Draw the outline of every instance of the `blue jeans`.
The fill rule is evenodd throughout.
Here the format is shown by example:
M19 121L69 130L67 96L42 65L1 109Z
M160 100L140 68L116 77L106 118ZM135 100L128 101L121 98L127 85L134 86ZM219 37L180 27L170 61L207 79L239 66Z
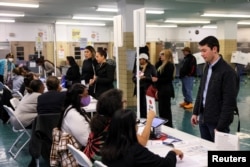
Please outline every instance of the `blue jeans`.
M181 77L182 85L182 92L184 97L184 101L188 103L192 103L193 101L192 95L193 85L194 77L192 76L186 76L182 78Z
M216 124L201 123L203 122L201 121L199 121L199 126L201 137L201 138L209 141L214 142L214 138L215 134L214 130L216 129ZM227 128L222 131L220 132L229 133L230 129L229 131L229 128Z

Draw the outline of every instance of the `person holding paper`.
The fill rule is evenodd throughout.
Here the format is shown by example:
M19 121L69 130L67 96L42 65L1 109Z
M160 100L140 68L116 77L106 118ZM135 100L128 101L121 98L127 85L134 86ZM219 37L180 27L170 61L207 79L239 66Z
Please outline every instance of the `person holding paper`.
M146 96L146 92L149 86L153 84L157 79L156 77L157 75L155 67L150 63L149 59L149 55L145 53L141 53L139 56L139 61L140 65L138 75L135 69L134 74L134 75L132 79L135 84L137 81L137 77L141 78L140 79L140 84L139 82L140 88L140 96L139 94L140 100L140 116L141 118L145 118L147 117L147 113ZM136 86L134 92L136 92L137 87Z
M204 74L201 79L199 88L193 112L191 119L191 124L195 125L199 124L201 138L211 141L215 141L214 140L215 131L218 131L228 133L230 131L229 127L233 120L234 112L237 108L237 94L238 90L237 85L237 77L236 73L233 69L223 58L219 53L220 49L219 42L217 38L213 36L208 36L199 42L199 47L202 56L207 63L204 70Z
M137 126L136 115L134 111L130 110L120 110L115 113L111 120L110 126L108 132L107 138L102 149L101 148L102 162L109 167L138 167L142 166L163 167L172 167L176 166L176 155L181 159L183 158L183 152L177 149L173 149L167 153L166 157L161 157L151 152L146 148L139 144L137 137L137 131L138 127Z
M171 50L167 49L165 49L160 52L160 58L161 62L162 62L160 66L156 66L157 72L157 78L159 78L152 81L156 81L156 87L158 91L157 95L158 97L158 104L159 116L168 120L168 122L164 124L167 126L172 127L173 127L172 120L171 101L171 97L173 97L175 96L174 89L172 82L174 78L175 71L175 67L173 62L173 58Z
M182 91L184 98L184 102L181 103L180 106L186 109L190 109L193 108L193 97L192 99L193 84L194 78L196 74L196 68L197 66L196 59L191 53L191 49L188 47L184 47L182 50L184 57L183 63L180 69L180 76L179 74L182 84Z

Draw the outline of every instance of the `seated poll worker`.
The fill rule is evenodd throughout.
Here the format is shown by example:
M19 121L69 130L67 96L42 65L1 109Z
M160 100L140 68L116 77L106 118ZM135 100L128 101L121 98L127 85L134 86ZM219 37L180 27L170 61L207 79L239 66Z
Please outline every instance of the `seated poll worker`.
M115 112L123 108L124 108L123 92L121 90L117 89L111 89L101 94L97 103L96 110L97 113L93 118L90 123L90 126L91 132L88 139L88 142L85 149L83 151L91 160L93 162L96 160L101 160L101 156L100 151L107 137L107 132L109 127L110 121L113 116ZM140 135L137 135L138 140L141 145L145 146L149 138L150 134L151 126L153 119L155 116L155 112L153 111L149 111L148 113L147 122L143 131Z
M66 92L61 92L60 80L57 77L53 76L49 76L46 81L46 84L48 91L39 96L38 99L37 110L38 114L46 114L55 113L59 113L62 111L64 102L66 96Z
M138 129L135 112L131 110L120 110L115 113L111 120L107 135L107 138L101 150L102 162L106 165L110 167L142 167L146 166L159 167L176 167L176 155L181 159L183 158L183 152L177 149L173 149L167 153L166 157L161 157L151 152L146 148L141 145L138 141L137 134L137 129Z

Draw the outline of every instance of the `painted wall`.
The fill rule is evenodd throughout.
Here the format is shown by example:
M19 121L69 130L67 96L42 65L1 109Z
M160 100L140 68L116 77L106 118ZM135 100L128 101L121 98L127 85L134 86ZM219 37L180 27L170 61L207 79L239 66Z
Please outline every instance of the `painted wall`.
M43 33L43 41L53 41L53 26L55 25L49 24L25 23L0 23L0 41L35 41L35 37L37 37L39 33ZM177 28L147 28L146 33L146 38L147 42L154 41L180 41L197 42L208 35L212 35L216 36L217 30L215 29L203 29L199 27L191 27L189 28L179 27ZM113 27L98 27L76 26L56 25L56 33L57 41L78 41L78 37L86 38L90 41L95 42L108 42L113 41ZM240 28L237 32L237 42L250 42L250 28ZM194 33L198 29L199 34Z

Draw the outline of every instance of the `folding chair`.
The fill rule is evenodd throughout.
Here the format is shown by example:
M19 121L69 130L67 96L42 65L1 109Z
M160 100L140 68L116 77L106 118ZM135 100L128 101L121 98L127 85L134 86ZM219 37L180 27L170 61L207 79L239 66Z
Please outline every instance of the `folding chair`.
M101 162L101 161L95 160L94 163L94 167L109 167Z
M81 151L77 149L72 145L71 144L67 144L67 146L69 150L72 154L73 156L76 160L78 164L84 167L92 167L93 165L93 164L89 158Z
M17 132L21 132L21 134L20 134L12 145L8 152L12 155L14 159L17 157L20 152L24 147L30 140L30 135L23 125L17 117L16 117L14 112L11 107L9 107L5 105L3 105L4 109L6 110L10 117L11 118L13 118L17 120L21 127L21 129L20 130L16 130L12 124L12 130L17 133ZM25 133L28 137L28 138L22 146L18 149L16 153L15 154L12 150L14 147L20 140Z
M19 103L20 102L18 98L14 97L10 99L10 103L15 110L16 108Z

